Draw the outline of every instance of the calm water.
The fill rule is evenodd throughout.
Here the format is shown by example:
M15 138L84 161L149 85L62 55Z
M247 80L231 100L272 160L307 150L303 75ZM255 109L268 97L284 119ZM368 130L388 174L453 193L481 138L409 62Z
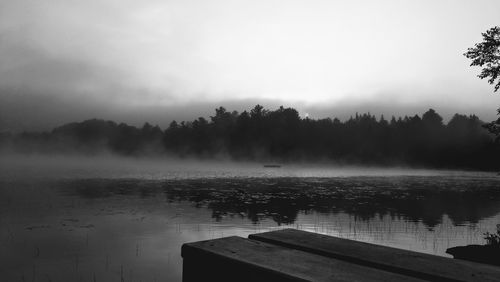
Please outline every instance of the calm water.
M180 251L181 243L233 235L246 236L252 233L284 228L295 228L422 252L445 256L445 249L452 246L483 242L482 233L493 230L500 221L500 178L492 173L371 168L300 165L268 169L259 164L242 164L225 162L153 161L107 158L75 158L5 157L0 160L0 281L180 281L182 265Z

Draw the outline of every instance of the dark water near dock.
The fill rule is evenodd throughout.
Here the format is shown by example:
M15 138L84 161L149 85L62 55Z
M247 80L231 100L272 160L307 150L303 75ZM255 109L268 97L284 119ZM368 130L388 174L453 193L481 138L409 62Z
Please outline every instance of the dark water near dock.
M483 242L483 232L495 230L495 225L500 222L500 179L492 173L398 169L385 169L321 166L286 166L279 168L265 168L260 164L244 164L201 162L180 162L80 159L68 162L64 159L19 159L0 162L0 281L180 281L182 266L180 247L182 243L233 235L246 236L252 233L283 228L295 228L422 252L446 256L445 249L452 246Z

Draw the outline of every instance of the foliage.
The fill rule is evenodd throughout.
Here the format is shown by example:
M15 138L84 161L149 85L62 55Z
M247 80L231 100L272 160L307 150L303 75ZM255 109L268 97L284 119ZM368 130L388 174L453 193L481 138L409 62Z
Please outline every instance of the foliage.
M496 26L488 30L484 33L482 33L483 38L483 42L476 44L474 48L469 48L464 55L468 58L472 60L471 66L477 66L482 67L482 72L477 76L482 79L488 78L488 83L493 84L495 93L500 87L500 79L498 79L500 75L500 26Z
M485 236L484 239L486 240L487 244L488 245L500 248L500 224L497 224L497 229L496 234L487 232L483 235Z
M224 109L218 108L211 122L182 122L180 126L176 123L165 130L164 141L166 150L182 156L193 155L204 157L211 157L222 153L238 159L263 159L284 160L331 160L347 163L382 164L408 164L421 166L487 169L497 169L495 158L500 151L499 145L494 144L492 136L482 127L483 123L475 115L467 116L457 114L445 125L441 116L432 109L420 116L398 118L392 117L389 122L383 116L378 119L370 114L358 114L343 122L336 118L317 119L301 118L295 109L281 107L275 110L268 110L258 104L254 109L239 114L235 112L229 113Z
M473 48L468 49L464 56L472 60L471 66L477 66L482 67L482 72L477 76L482 79L488 78L488 83L493 84L495 93L500 87L500 26L496 26L488 30L484 33L482 33L483 38L483 42L475 44ZM497 136L497 141L500 141L500 118L495 121L490 122L484 125L487 130ZM498 109L498 114L500 114L500 109Z
M205 158L211 158L223 156L243 160L274 161L307 161L326 160L342 163L376 165L407 165L449 168L462 168L495 170L499 168L500 143L495 143L492 135L483 128L484 123L473 115L468 116L456 114L447 124L443 123L443 118L435 111L430 109L421 116L416 116L385 119L382 115L379 119L370 114L357 114L345 121L334 118L313 119L300 117L298 111L292 108L280 107L272 111L258 105L251 110L240 113L220 107L216 109L215 114L208 119L201 117L192 121L171 122L168 128L164 131L147 123L141 128L122 123L100 120L91 120L63 125L50 132L10 135L0 138L0 143L10 143L16 151L49 152L79 152L95 154L105 151L126 155L155 154L166 153L183 157L191 156Z

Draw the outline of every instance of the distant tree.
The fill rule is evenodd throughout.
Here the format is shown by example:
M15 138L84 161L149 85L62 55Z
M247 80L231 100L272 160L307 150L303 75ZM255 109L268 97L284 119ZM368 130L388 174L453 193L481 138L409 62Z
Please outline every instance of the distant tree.
M477 116L455 115L447 124L443 124L443 118L434 110L430 109L421 116L391 117L390 123L382 116L378 119L370 113L358 113L345 122L335 118L325 118L321 119L301 118L296 109L282 107L272 110L257 105L253 109L240 113L220 107L215 110L215 115L208 119L201 117L192 121L172 122L164 132L157 126L147 123L141 127L95 119L71 123L56 128L50 132L30 133L23 133L7 136L9 147L18 152L77 152L94 154L105 151L125 155L147 155L167 153L182 157L195 156L206 158L226 156L241 160L284 161L307 160L330 160L342 163L373 164L389 165L394 164L406 164L420 166L498 170L500 166L498 159L500 155L500 142L495 143L490 133L484 129L483 123ZM0 146L3 139L0 134Z
M263 106L258 104L250 111L250 116L255 119L259 119L266 115L268 112L268 110L265 110Z
M384 115L381 115L379 122L382 126L388 126L388 122L387 121L384 117Z
M442 123L443 119L440 115L435 112L435 110L431 109L428 110L428 111L423 114L422 119L423 123L429 126L434 126L439 127L443 125Z

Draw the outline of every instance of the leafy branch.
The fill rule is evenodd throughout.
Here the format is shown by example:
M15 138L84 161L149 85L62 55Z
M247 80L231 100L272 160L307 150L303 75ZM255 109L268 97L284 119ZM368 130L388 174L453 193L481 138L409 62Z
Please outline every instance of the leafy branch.
M464 56L472 60L471 66L478 66L483 68L481 72L478 76L480 79L489 78L488 83L494 85L494 91L496 92L500 87L500 78L499 80L500 72L500 26L496 26L482 33L483 38L483 42L475 44L473 48L468 49Z

